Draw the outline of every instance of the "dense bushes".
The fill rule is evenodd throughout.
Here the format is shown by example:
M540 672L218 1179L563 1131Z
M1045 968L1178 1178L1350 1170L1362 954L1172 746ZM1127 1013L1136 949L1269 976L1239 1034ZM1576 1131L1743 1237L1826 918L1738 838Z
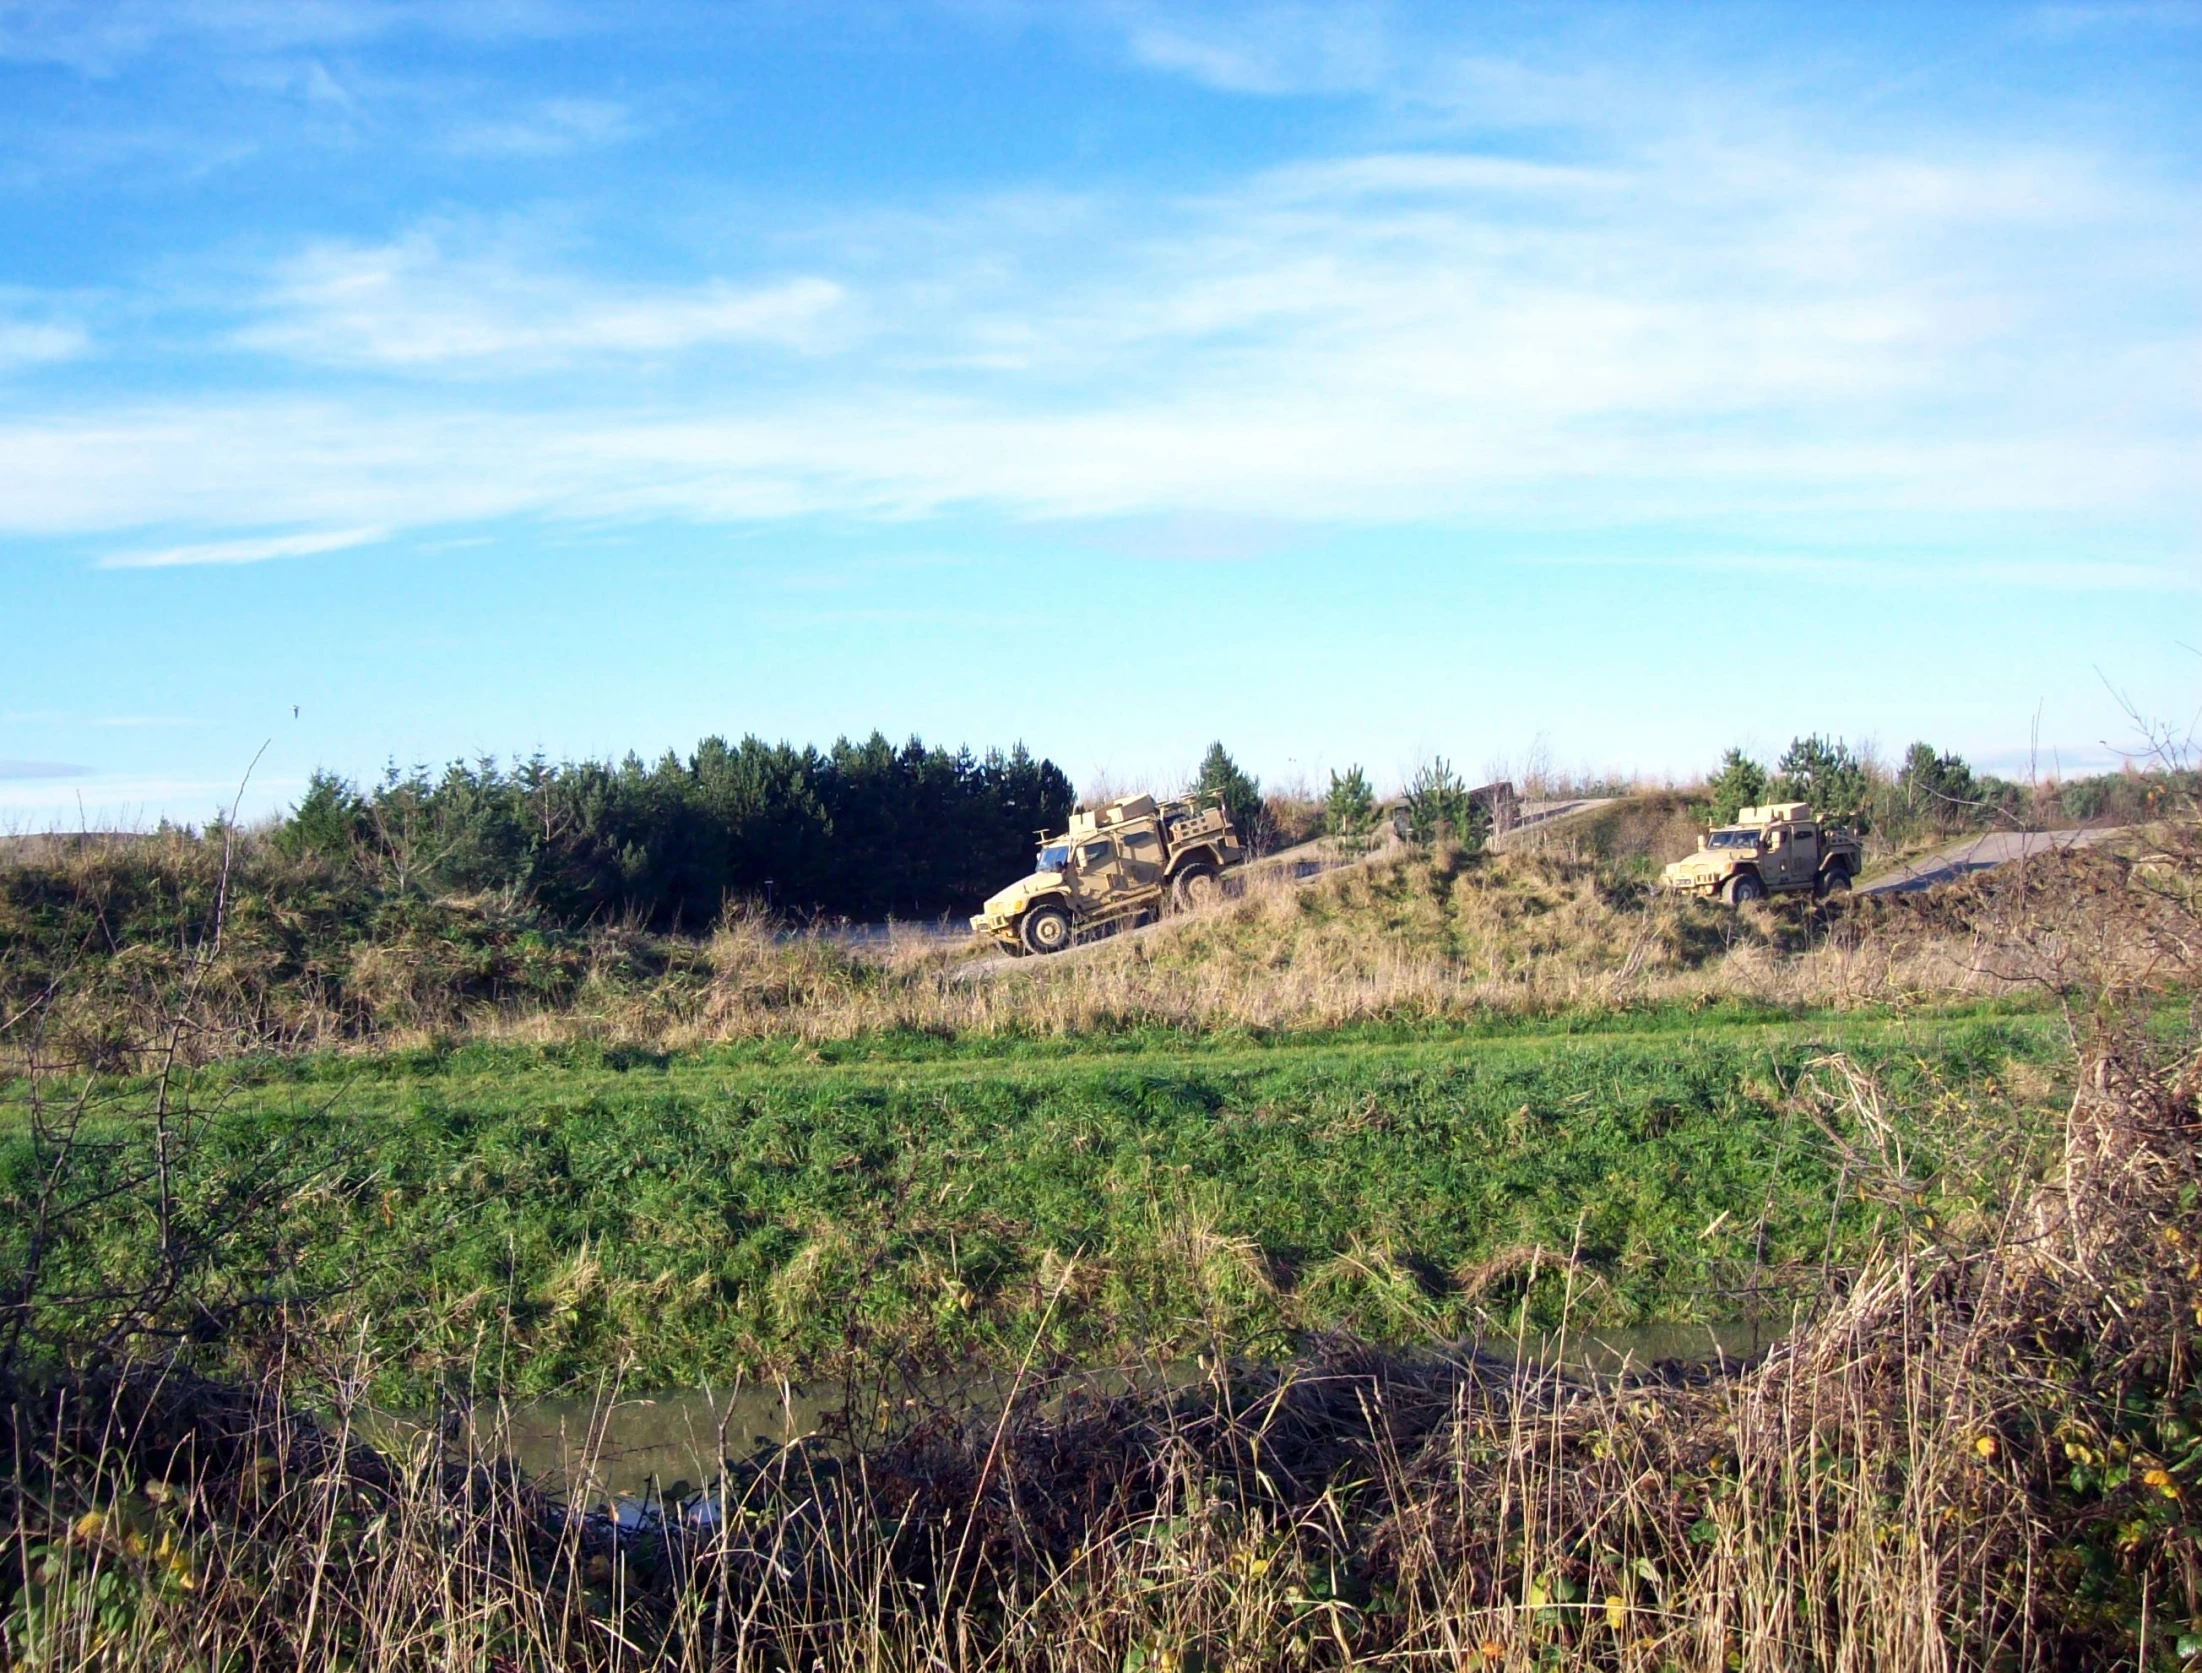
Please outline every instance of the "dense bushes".
M635 918L658 928L707 928L729 897L755 897L781 909L860 919L927 917L967 910L1027 867L1036 831L1060 828L1074 803L1071 785L1061 770L1018 749L976 757L910 742L898 749L876 732L860 745L842 739L830 751L708 737L687 759L549 764L537 757L504 771L494 761L450 765L439 778L393 771L363 795L334 775L319 774L275 840L294 857L313 854L360 873L383 892L506 893L531 899L554 920L571 924L609 917Z

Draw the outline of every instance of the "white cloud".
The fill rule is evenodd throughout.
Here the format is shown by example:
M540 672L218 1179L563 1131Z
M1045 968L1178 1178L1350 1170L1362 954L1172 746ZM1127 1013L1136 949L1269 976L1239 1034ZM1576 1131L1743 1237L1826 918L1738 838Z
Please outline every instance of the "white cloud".
M1178 74L1221 91L1262 95L1366 89L1384 79L1390 60L1380 11L1370 5L1336 2L1322 5L1273 4L1206 15L1193 7L1123 7L1125 41L1133 58L1147 67Z
M1925 555L1848 557L1802 552L1690 552L1660 556L1596 554L1547 559L1570 567L1636 569L1651 568L1684 569L1713 574L1772 575L1826 578L1852 588L1913 597L1933 589L1978 594L1991 589L2016 589L2032 592L2180 594L2202 592L2202 562L2139 562Z
M635 130L624 105L598 99L563 98L546 100L522 112L497 119L470 119L457 124L446 141L447 148L461 155L525 157L560 155L589 147L612 144L631 137Z
M1631 177L1615 169L1556 164L1534 159L1471 152L1429 151L1377 153L1287 166L1269 172L1260 179L1264 194L1278 202L1340 200L1359 196L1426 195L1435 192L1488 192L1553 196L1587 191L1609 192L1627 187Z
M327 365L412 370L444 369L535 370L587 355L659 355L700 346L745 343L802 349L822 341L845 297L840 285L812 276L744 288L716 280L692 285L621 285L544 272L499 252L453 257L427 232L372 248L342 244L319 245L286 264L266 295L259 319L235 334L239 345Z
M2189 259L2202 219L2189 193L2131 161L2047 141L1921 141L1887 127L1862 147L1781 125L1732 128L1691 122L1601 130L1574 162L1435 142L1314 158L1197 195L1022 194L742 231L742 250L801 248L803 276L762 282L704 278L613 279L557 263L523 236L438 223L382 244L321 244L278 266L231 340L314 368L315 399L265 393L21 415L0 429L0 529L80 535L149 526L206 533L161 561L252 561L176 554L266 550L262 528L410 530L497 517L763 519L817 513L900 518L971 507L1020 519L1126 519L1174 550L1239 550L1249 527L1488 518L1571 530L1664 520L1764 535L1989 525L1998 537L2045 513L2160 531L2196 514L2201 359ZM2109 585L2155 589L2186 571L2110 541L2066 564ZM2061 586L2068 571L2003 569L2004 579ZM1443 74L1502 82L1499 72L1456 63ZM731 360L728 346L794 351Z
M2133 29L2167 29L2180 30L2202 28L2202 4L2195 0L2119 0L2115 3L2040 4L2021 14L2024 24L2034 33L2060 40L2097 31Z
M149 830L163 816L199 821L225 811L238 800L237 778L134 777L118 774L93 774L80 781L71 780L65 793L60 782L0 781L0 836L21 836L53 832ZM247 822L282 810L306 784L304 778L254 778L239 812Z
M187 42L234 54L263 54L305 49L355 46L382 37L417 33L483 41L573 33L587 18L580 9L552 0L110 0L91 6L30 0L0 9L0 59L59 64L93 75L108 75L144 55Z
M0 320L0 373L12 368L56 362L77 357L88 348L88 337L79 327L59 323Z
M369 544L384 538L384 530L366 528L300 533L180 545L159 549L112 553L100 559L98 567L106 569L142 569L208 565L242 565L289 557L317 555Z

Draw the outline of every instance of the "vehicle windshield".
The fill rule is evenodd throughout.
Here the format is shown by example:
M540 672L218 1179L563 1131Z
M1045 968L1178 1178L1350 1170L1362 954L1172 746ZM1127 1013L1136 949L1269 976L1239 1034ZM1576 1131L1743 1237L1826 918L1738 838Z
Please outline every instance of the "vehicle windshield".
M1035 868L1036 872L1061 872L1067 863L1070 852L1069 845L1060 843L1043 846L1039 851Z
M1755 829L1738 828L1713 830L1707 838L1707 848L1756 848L1760 835Z

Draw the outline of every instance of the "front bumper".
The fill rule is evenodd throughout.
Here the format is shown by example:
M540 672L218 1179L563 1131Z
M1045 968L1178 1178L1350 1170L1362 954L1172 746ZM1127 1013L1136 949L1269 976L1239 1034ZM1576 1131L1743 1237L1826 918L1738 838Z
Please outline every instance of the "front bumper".
M1710 897L1718 894L1723 880L1715 875L1703 873L1667 874L1661 877L1661 887L1669 891Z

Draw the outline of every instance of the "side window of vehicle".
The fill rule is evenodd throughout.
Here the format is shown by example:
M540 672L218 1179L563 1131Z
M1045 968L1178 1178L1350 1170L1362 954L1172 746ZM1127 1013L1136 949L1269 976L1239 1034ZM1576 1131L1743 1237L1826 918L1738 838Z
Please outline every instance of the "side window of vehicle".
M1113 846L1108 840L1102 840L1086 844L1082 851L1082 863L1088 867L1096 867L1106 863L1113 857Z
M1127 847L1136 849L1152 845L1157 841L1156 834L1150 830L1136 830L1125 835L1124 840Z

